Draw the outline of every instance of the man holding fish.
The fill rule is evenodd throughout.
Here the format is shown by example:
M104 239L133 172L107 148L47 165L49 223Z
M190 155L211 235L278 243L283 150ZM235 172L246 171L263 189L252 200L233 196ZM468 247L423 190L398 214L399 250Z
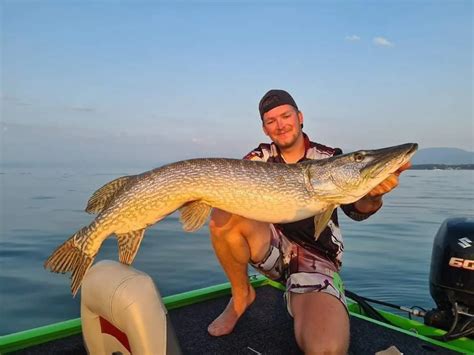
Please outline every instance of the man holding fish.
M255 298L255 292L248 283L246 271L249 261L265 274L286 284L289 310L294 316L297 342L308 353L320 346L335 351L345 351L348 343L348 322L341 282L336 273L340 269L343 246L335 210L339 205L352 219L363 220L382 206L381 196L397 185L399 172L406 168L418 145L410 143L374 150L363 150L341 155L341 151L311 142L302 132L303 116L289 94L281 91L273 91L264 96L260 108L264 131L274 142L270 145L262 145L244 159L209 158L193 159L176 162L136 175L123 176L109 182L94 192L87 204L86 212L97 215L90 224L82 227L56 248L44 263L45 268L57 273L71 272L71 293L77 294L105 239L113 235L118 239L119 262L129 265L133 263L147 228L179 209L183 229L190 232L198 230L205 224L211 211L215 208L210 226L215 251L231 283L233 297L226 309L209 327L209 332L216 337L231 332L239 318ZM303 161L296 164L281 164Z
M293 316L296 341L304 353L329 353L340 354L347 353L349 345L349 321L342 283L337 273L342 265L343 244L336 211L331 209L319 219L312 217L291 223L271 224L248 219L219 209L214 209L211 216L210 227L211 239L216 255L232 285L232 298L222 313L208 327L209 333L214 336L229 334L234 328L239 319L255 299L255 292L248 280L246 267L249 263L265 275L286 285L285 296L289 313ZM316 159L322 159L342 154L341 150L312 142L303 131L303 115L291 95L284 90L270 90L261 99L259 109L264 132L271 140L272 144L262 144L243 159L289 164ZM410 167L409 161L360 199L352 203L340 206L346 215L355 220L364 220L382 207L382 196L398 186L398 174Z

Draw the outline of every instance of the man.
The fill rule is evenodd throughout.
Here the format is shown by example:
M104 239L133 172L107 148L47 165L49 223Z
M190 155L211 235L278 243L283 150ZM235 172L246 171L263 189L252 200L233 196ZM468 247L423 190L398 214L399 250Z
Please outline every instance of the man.
M340 269L343 250L343 243L335 210L328 225L317 240L314 239L314 217L292 223L275 225L251 220L216 209L212 213L210 224L211 239L216 255L232 285L232 298L220 316L209 325L208 330L211 335L219 336L231 333L238 320L255 299L255 291L249 283L247 273L247 264L251 264L260 272L286 285L287 290L286 295L288 310L294 319L295 336L298 344L305 353L329 353L340 354L347 353L349 342L349 319L341 281L337 273ZM320 159L343 153L340 149L336 149L312 142L303 132L303 115L290 94L282 90L269 90L260 101L259 108L264 133L272 140L272 144L262 144L256 149L248 154L245 159L284 163L294 163L310 159ZM351 219L362 220L374 213L382 206L382 195L390 191L398 185L398 174L410 166L407 165L391 176L360 200L352 204L340 207Z

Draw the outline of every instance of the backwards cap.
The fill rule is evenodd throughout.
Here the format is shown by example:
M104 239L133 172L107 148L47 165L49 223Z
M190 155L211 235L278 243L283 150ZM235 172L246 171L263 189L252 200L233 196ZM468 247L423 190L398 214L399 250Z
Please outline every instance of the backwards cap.
M283 90L276 89L272 89L266 93L260 101L259 106L259 110L262 121L263 119L263 115L267 112L276 107L283 105L288 104L292 106L298 110L296 103L292 97L289 93Z

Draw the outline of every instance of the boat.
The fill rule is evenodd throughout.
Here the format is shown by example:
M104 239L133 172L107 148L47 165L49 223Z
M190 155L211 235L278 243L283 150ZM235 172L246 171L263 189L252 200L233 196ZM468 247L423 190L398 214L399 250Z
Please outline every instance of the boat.
M207 326L222 310L230 299L231 288L229 282L161 298L155 287L143 287L144 273L116 262L105 261L95 264L97 271L95 279L93 269L89 271L82 287L81 308L81 318L61 322L0 337L0 354L85 354L89 353L138 354L152 353L183 354L300 354L293 332L293 322L286 310L283 298L284 286L263 276L250 276L250 282L257 292L256 300L242 317L231 334L216 338L207 334ZM466 218L447 219L441 226L434 241L430 279L430 291L437 305L435 309L426 311L411 307L403 307L367 298L346 290L350 319L351 336L349 354L474 354L473 276L474 266L471 236L474 229L474 219ZM164 346L162 351L138 349L135 344L148 342ZM408 316L374 307L373 303L405 311ZM102 348L106 342L115 350L102 351L94 350L94 342ZM126 315L132 300L132 304L142 307L130 315ZM117 291L125 282L129 282L126 295ZM114 307L124 319L119 319L110 313ZM133 284L131 275L143 278ZM94 311L89 315L83 311L89 306ZM422 316L424 321L414 320L411 316Z

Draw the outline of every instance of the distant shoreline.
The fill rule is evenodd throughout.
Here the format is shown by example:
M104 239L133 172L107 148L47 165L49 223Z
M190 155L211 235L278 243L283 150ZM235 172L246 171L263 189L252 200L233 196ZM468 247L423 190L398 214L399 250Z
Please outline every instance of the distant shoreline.
M410 170L474 170L474 164L413 164ZM41 168L60 169L68 169L78 167L71 165L72 166L64 165L49 165L51 166L43 165L44 166L19 163L6 163L0 162L0 169L16 168L17 169ZM110 166L100 166L100 170L107 169L114 169L112 170L122 169L123 171L123 167L118 168L112 165ZM147 166L131 166L127 168L147 170ZM84 165L80 168L90 168L97 169L98 167L94 165L90 166ZM154 166L161 166L164 164L157 164Z
M454 165L442 164L417 164L412 166L410 169L413 170L474 170L474 164L458 164Z

